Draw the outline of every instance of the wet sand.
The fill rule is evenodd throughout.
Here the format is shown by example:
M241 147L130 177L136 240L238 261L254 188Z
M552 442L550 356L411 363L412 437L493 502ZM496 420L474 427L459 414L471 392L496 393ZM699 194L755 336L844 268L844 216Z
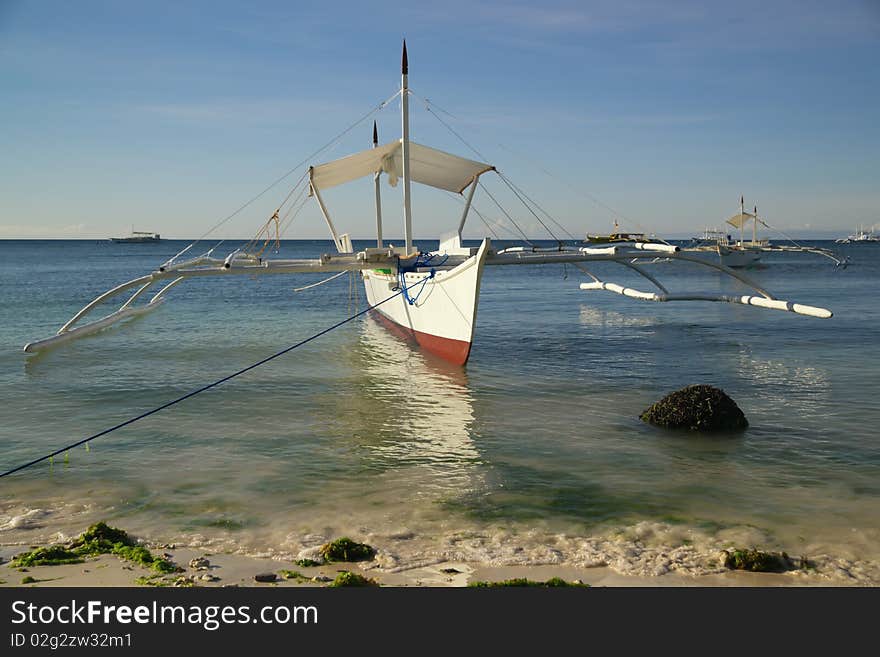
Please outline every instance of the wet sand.
M476 581L499 581L516 578L544 581L556 577L597 587L789 587L842 585L818 575L794 571L786 573L755 573L736 571L710 575L692 576L672 573L653 577L642 577L619 574L609 567L580 568L560 566L512 566L496 567L460 562L439 563L390 572L381 568L373 561L350 563L337 562L304 568L288 561L231 554L214 554L191 548L151 547L156 555L164 554L185 571L167 578L167 585L180 578L180 585L204 587L238 586L243 587L328 586L340 571L350 571L375 580L382 586L403 587L464 587ZM122 587L141 586L136 579L156 574L148 569L122 560L114 555L101 555L77 564L31 567L24 570L10 566L9 559L25 550L20 546L0 546L3 563L0 567L0 587ZM275 582L256 582L254 576L269 573L278 575ZM211 565L200 568L190 566L190 561L204 556ZM286 579L280 571L296 571L303 576ZM25 577L32 577L36 582L21 584Z

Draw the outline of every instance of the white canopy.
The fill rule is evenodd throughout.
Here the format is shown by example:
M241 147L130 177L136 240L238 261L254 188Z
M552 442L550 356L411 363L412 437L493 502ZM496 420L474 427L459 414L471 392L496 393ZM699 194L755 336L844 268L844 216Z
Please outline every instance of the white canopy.
M375 148L357 153L310 169L311 182L314 189L323 190L378 172L386 172L391 186L396 186L398 178L402 176L402 139ZM470 160L410 141L410 175L412 180L432 187L460 193L478 176L495 168L491 165Z
M748 213L740 213L733 216L726 221L726 223L735 227L741 229L751 220L755 218L755 215Z

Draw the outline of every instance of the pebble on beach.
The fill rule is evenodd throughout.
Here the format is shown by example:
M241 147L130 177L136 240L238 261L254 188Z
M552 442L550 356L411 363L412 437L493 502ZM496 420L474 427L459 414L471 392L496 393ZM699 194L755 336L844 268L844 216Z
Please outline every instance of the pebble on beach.
M211 566L210 561L205 557L196 557L191 559L189 563L189 567L196 570L208 570Z

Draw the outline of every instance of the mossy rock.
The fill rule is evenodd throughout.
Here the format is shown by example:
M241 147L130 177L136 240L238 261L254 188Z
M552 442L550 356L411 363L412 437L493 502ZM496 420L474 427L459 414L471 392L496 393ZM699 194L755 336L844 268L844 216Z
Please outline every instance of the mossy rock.
M741 431L748 427L748 421L739 407L723 390L709 385L702 384L685 387L666 396L641 413L640 419L648 423L665 428L707 432L730 431Z
M721 555L722 564L726 567L733 570L743 570L753 572L784 572L797 569L799 566L784 552L779 553L764 552L752 547L752 549L738 549L724 550ZM802 558L801 562L806 564L806 560Z
M359 574L346 571L339 571L334 581L328 585L331 587L376 587L380 586L378 582L370 578L365 577Z
M346 537L342 537L324 545L320 549L320 553L326 562L351 562L369 560L375 556L375 549L366 544L356 542Z

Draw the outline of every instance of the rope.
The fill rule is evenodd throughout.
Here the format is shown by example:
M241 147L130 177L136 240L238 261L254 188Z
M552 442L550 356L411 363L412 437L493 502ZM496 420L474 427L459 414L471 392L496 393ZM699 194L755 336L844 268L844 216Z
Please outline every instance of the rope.
M201 387L175 399L95 434L59 449L39 458L11 469L0 474L0 478L7 476L32 466L45 460L50 460L57 455L84 444L131 424L217 386L227 381L258 367L318 338L350 322L369 311L406 292L405 287L385 299L323 330L301 341L259 361L211 383Z
M571 184L552 173L535 161L533 157L527 157L498 142L497 146L526 160L533 166L541 171L546 175L592 201L592 202L608 211L615 217L619 217L634 225L643 232L648 232L639 223L629 218L588 192ZM489 161L479 151L468 142L433 110L433 108L460 122L460 118L426 98L420 98L425 104L425 109L474 153L484 161ZM548 217L552 219L549 214L542 210ZM660 241L669 244L664 239Z
M187 249L196 244L259 199L269 191L313 158L334 145L352 130L375 113L381 110L401 92L397 91L390 97L371 109L360 118L320 148L305 158L277 179L255 196L249 200L232 213L219 221L188 246L165 263L166 265L172 262Z
M507 218L516 228L518 232L522 235L524 241L531 246L535 245L530 241L525 232L524 232L510 215L485 186L481 180L478 184Z
M538 204L535 200L530 197L501 172L496 170L496 172L501 179L509 186L514 193L523 197L539 210L551 221L565 233L571 240L580 241L579 239L574 236L558 221L546 210ZM520 199L525 206L525 203L522 198Z
M561 242L545 223L541 219L528 204L518 192L514 185L501 173L497 172L501 179L508 187L526 208L548 232L553 240L561 244Z

